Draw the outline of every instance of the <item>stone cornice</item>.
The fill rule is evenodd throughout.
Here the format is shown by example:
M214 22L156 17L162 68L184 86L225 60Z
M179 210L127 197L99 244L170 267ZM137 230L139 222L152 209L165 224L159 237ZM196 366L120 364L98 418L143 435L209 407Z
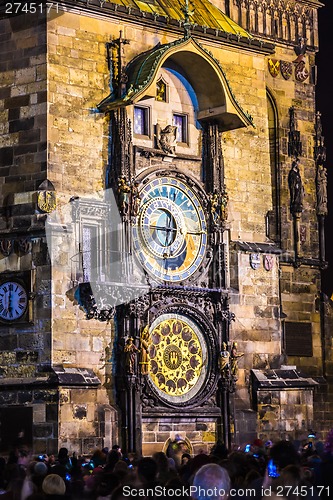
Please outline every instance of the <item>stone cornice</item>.
M181 37L184 33L184 29L178 20L142 11L137 8L128 8L122 5L96 0L59 0L57 3L57 8L59 12L64 11L110 20L112 18L130 23L143 25L155 29L157 28L170 33L170 35L176 35ZM274 43L265 41L261 39L242 36L203 26L195 25L191 31L193 37L199 38L201 42L215 42L223 46L231 46L241 48L266 55L274 53L275 47Z

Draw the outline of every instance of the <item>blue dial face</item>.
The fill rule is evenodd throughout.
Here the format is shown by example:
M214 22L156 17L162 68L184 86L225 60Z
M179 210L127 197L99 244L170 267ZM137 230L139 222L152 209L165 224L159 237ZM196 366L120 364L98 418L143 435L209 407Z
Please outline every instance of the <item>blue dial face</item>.
M136 226L134 226L134 246L141 263L146 270L160 280L168 282L179 282L185 280L195 273L203 261L207 245L207 230L204 212L201 204L196 194L181 180L170 177L161 177L153 180L144 185L140 193L141 202Z
M12 281L8 281L0 284L0 319L8 321L13 321L18 319L23 316L26 310L28 302L27 292L21 284L17 282Z

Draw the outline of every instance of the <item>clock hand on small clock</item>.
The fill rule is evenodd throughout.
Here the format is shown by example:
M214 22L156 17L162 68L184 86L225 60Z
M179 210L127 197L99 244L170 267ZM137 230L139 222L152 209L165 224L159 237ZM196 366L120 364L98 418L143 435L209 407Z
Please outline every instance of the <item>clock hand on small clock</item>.
M12 316L12 308L13 310L12 303L12 297L11 290L9 290L8 301L8 310L9 316Z

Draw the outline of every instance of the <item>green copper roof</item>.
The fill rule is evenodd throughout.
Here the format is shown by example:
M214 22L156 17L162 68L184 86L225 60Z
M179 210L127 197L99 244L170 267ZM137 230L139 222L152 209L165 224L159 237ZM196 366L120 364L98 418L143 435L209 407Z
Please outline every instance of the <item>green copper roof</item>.
M100 102L96 107L102 112L135 103L145 95L153 98L156 94L151 94L151 84L166 56L181 52L190 54L191 50L206 57L219 73L224 82L224 90L219 94L226 93L229 97L232 109L231 113L238 114L239 119L237 123L243 123L236 127L230 126L230 129L240 126L250 125L254 126L252 117L241 108L232 90L224 72L218 60L214 57L212 53L206 49L192 37L186 37L162 45L158 45L146 52L142 53L133 59L126 67L126 74L128 78L127 87L125 92L121 97L111 94ZM229 112L231 111L225 110L224 115L224 120ZM215 102L215 106L218 110L218 106ZM219 103L223 106L226 103ZM186 55L186 60L190 56Z
M235 22L225 15L222 11L207 0L189 0L189 9L194 14L190 16L190 22L202 26L209 28L217 29L223 32L230 33L248 38L253 38L250 34ZM150 0L145 2L137 0L106 0L107 3L117 4L127 7L137 8L143 12L164 16L180 21L184 21L184 14L185 0Z

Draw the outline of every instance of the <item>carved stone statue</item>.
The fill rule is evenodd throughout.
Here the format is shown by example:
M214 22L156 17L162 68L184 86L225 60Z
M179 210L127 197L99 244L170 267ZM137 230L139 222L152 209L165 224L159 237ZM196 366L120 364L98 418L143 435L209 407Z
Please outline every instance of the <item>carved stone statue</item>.
M244 353L238 353L237 346L237 342L233 342L232 349L231 347L230 362L230 366L231 374L235 377L237 378L238 370L238 359L243 356L244 356Z
M138 215L140 204L141 199L138 188L139 183L137 181L133 181L131 185L131 216L135 217L136 216Z
M146 375L148 374L149 366L149 349L150 345L149 338L149 327L147 324L142 330L140 336L140 362L139 360L140 370L142 375Z
M216 190L210 195L210 209L213 221L214 221L216 224L219 218L218 210L219 200L219 196Z
M118 197L119 209L122 215L126 215L128 213L129 207L129 196L131 189L130 185L127 181L125 176L120 176L118 179L118 184L117 191Z
M221 198L221 219L222 221L226 221L228 217L228 204L229 198L227 193L225 189L222 193Z
M220 353L219 361L219 365L220 373L222 378L227 378L230 374L230 354L228 350L227 349L227 345L224 341L222 344L222 350Z
M125 361L125 365L126 373L130 375L134 375L135 373L135 368L136 358L139 351L139 349L134 345L132 337L129 337L126 342L126 343L124 347Z
M298 45L294 47L295 55L296 53L297 57L293 62L296 63L303 61L305 55L307 50L307 43L306 45L307 39L303 37L299 37L298 40Z
M290 210L292 214L301 213L303 210L303 205L304 189L301 178L299 168L299 158L297 158L292 162L292 166L288 176L288 182L290 193Z
M216 189L210 196L210 209L212 218L214 223L216 224L220 221L226 221L228 217L228 195L225 189L221 192L222 193L218 193Z
M157 138L157 142L158 148L165 152L166 154L170 154L175 155L176 139L177 126L168 125L163 129L160 128L159 124L156 125Z
M317 171L316 181L317 201L317 215L327 215L328 211L327 204L327 169L323 165L319 165Z

